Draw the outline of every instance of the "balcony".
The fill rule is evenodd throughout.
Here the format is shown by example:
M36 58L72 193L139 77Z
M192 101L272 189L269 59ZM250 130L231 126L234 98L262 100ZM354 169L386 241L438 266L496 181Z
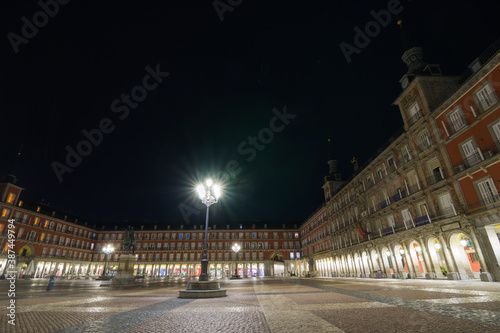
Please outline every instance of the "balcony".
M409 192L408 195L411 195L416 193L420 191L421 191L421 187L418 186L420 185L415 184L417 185L408 185L407 187Z
M425 215L424 216L418 217L414 219L415 228L416 227L417 227L430 223L430 219L429 216Z
M470 156L456 164L454 164L455 173L459 173L477 164L494 156L498 155L499 151L500 141L498 141L493 144L483 149L483 153L478 147L476 152Z
M468 204L468 209L469 207L468 213L477 212L488 210L494 208L500 207L500 196L497 194L487 197L483 197L482 200L472 203Z
M394 161L393 164L389 165L388 164L387 171L388 175L392 173L397 170L397 164L395 164L400 162L398 161Z
M444 179L441 173L435 173L427 178L427 183L430 185L436 184L438 182Z
M499 99L497 94L496 91L492 91L491 93L487 94L482 94L477 96L479 100L479 107L482 113L486 111L491 107L499 102Z
M406 198L406 194L404 190L402 191L400 191L393 196L393 201L395 202L400 200L404 198L405 196Z
M401 166L405 165L414 159L414 154L410 151L408 150L406 154L403 154L402 159L402 161Z
M463 128L467 125L468 125L468 122L465 117L461 114L457 114L455 118L456 119L450 119L449 123L450 125L451 133L454 134L461 130Z
M408 121L409 125L410 126L411 126L416 123L419 119L423 117L423 115L422 110L418 110L414 115L410 117Z
M419 150L422 152L424 152L427 148L431 147L434 143L434 142L428 135L418 146Z

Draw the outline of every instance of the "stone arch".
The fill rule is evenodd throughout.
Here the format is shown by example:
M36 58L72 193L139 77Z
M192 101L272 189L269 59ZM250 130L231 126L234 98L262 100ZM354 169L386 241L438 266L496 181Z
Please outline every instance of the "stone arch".
M417 240L411 240L408 245L407 247L409 252L408 254L411 258L411 262L413 262L413 267L414 271L417 275L417 277L424 277L427 272L428 274L422 248L424 244L419 244L421 243Z
M445 258L445 255L443 249L443 245L435 236L431 236L425 240L431 260L430 266L431 265L433 266L437 276L443 276L445 272L449 271Z
M271 254L270 259L276 261L284 262L284 255L280 252L275 252Z
M371 266L369 262L369 257L367 251L363 251L361 254L362 263L364 270L365 277L369 277L371 273Z
M347 263L348 273L351 275L355 274L354 266L353 265L353 261L351 253L348 253L347 256Z
M394 257L392 258L392 262L394 266L395 273L399 273L399 272L403 271L407 272L407 266L406 262L405 253L401 254L400 251L401 250L405 251L404 250L402 243L398 242L392 245L392 254Z
M396 272L396 268L394 265L393 258L388 246L384 246L382 249L382 258L379 258L379 259L386 269L386 273L388 276Z
M359 257L358 253L354 253L353 255L353 259L354 273L357 275L355 276L360 276L362 273L360 265L361 265L360 260L360 255Z
M18 254L20 256L33 256L35 255L35 251L33 246L28 244L25 245L19 249Z
M475 244L473 243L471 235L462 231L451 232L448 238L449 246L455 261L461 279L470 279L479 278L480 270L481 269L475 249Z
M379 270L384 271L383 266L383 262L381 257L380 259L378 253L375 248L370 251L370 255L374 270Z

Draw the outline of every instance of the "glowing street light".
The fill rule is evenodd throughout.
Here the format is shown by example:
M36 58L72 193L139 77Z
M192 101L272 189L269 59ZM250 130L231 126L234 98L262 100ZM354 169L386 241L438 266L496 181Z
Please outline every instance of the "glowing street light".
M233 278L238 279L240 278L237 271L238 270L237 266L237 262L238 258L237 256L239 251L241 248L239 244L237 243L236 243L232 246L232 250L235 252L236 262L235 273L233 277Z
M203 258L201 264L201 273L199 277L199 281L209 281L208 270L208 259L207 255L208 243L208 231L209 211L209 207L217 202L221 194L221 190L219 185L213 183L212 179L207 179L204 184L199 184L196 188L198 195L204 205L205 204L207 207L206 215L205 236Z
M109 254L113 252L114 250L114 248L108 244L107 246L103 248L103 251L106 255L106 259L103 271L102 273L102 277L104 277L105 276L106 266L108 259Z

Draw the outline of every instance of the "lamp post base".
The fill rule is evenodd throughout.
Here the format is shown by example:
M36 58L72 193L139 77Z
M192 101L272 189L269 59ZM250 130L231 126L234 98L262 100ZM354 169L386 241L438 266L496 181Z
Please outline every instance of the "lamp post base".
M201 273L199 277L199 281L202 282L202 281L205 282L209 281L208 268L208 260L206 259L202 259L201 264Z

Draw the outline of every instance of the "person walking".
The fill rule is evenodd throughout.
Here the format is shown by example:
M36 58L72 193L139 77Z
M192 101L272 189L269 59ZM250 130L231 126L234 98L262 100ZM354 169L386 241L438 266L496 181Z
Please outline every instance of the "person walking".
M52 290L55 283L55 275L53 274L51 274L49 278L49 282L47 286L46 291L50 291Z

